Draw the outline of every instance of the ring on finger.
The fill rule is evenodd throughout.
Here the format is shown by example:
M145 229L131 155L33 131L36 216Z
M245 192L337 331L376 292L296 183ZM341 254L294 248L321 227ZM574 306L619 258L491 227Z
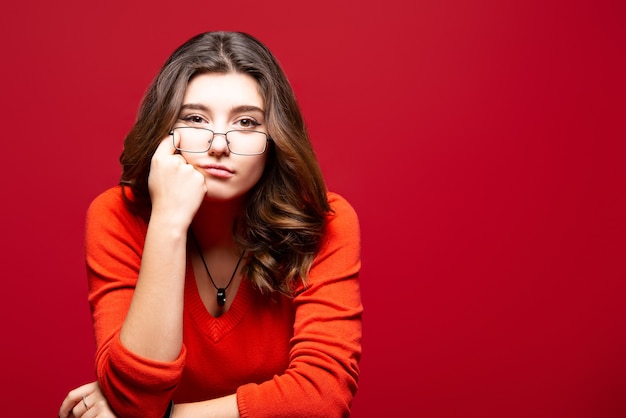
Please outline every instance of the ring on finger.
M86 396L84 395L82 395L82 400L84 407L85 405L86 410L90 409L89 408L86 401Z

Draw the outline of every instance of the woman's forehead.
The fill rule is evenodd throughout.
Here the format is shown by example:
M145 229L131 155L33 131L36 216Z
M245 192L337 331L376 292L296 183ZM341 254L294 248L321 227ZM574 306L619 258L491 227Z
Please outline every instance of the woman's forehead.
M182 105L183 108L193 108L197 110L212 111L219 110L264 111L264 101L257 82L253 77L247 74L230 72L231 73L206 73L198 75L191 80L186 89Z

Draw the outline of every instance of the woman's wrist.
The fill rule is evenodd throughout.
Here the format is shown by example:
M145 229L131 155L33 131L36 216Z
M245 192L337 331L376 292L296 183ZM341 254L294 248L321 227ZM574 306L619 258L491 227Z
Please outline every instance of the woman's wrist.
M162 212L152 211L148 226L152 229L158 229L161 234L165 234L172 237L178 237L182 236L186 237L188 229L191 223L191 218L189 219L178 214L167 214Z

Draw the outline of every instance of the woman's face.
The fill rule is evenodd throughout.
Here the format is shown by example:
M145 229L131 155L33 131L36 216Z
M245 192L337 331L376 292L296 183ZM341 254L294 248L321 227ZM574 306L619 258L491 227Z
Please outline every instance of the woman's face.
M229 133L230 151L224 133L235 130L267 132L263 100L259 92L257 83L250 75L238 73L208 73L199 75L193 78L186 89L180 114L175 126L175 130L174 141L183 149L191 140L198 140L193 135L210 135L210 132L190 128L206 128L216 133L213 138L208 151L197 153L181 151L181 155L204 176L207 189L206 200L228 200L240 197L247 193L261 178L267 158L267 151L256 155L239 155L234 152L253 153L263 149L266 137L261 134L239 133Z

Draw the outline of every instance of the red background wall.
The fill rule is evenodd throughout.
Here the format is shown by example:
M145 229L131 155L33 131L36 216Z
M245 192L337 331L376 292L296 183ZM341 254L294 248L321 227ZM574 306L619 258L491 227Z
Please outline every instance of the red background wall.
M492 417L626 417L625 252L625 145L626 6L620 1L401 1L369 2L321 0L304 5L290 1L250 2L79 1L6 3L0 16L3 156L0 166L3 193L0 316L3 320L0 371L5 384L0 396L4 416L54 416L67 390L92 379L93 346L82 254L83 215L90 199L119 179L118 155L145 88L173 48L200 31L220 29L249 31L267 44L282 62L300 101L330 187L348 197L360 214L363 236L362 294L366 306L361 384L352 416Z

